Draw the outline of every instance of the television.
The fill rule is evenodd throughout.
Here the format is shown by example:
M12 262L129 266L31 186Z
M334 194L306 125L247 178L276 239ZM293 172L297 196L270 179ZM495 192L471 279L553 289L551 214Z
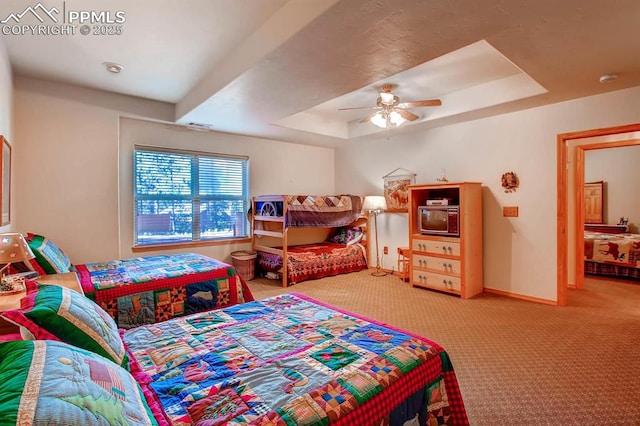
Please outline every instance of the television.
M459 225L460 207L451 205L427 205L418 207L418 229L421 234L450 236L459 237Z

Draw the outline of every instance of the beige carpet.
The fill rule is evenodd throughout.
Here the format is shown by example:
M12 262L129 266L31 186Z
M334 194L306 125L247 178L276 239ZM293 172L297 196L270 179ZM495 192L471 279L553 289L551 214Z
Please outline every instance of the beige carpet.
M280 282L257 278L248 283L257 300L288 291L297 292L422 335L442 345L450 355L456 372L471 425L640 425L640 285L588 278L585 290L570 290L568 307L559 308L486 293L468 300L423 289L412 288L395 276L373 277L366 271L301 283L286 289L280 288Z

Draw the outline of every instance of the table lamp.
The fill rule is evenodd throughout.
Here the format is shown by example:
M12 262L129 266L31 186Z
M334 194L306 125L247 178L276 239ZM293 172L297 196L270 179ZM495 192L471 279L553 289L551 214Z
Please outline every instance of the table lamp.
M35 257L28 244L21 233L6 233L0 235L0 263L6 263L0 270L0 294L13 293L19 292L23 290L24 279L13 280L6 272L12 263L19 262L31 259Z
M365 197L362 209L374 215L374 225L376 237L375 239L376 257L376 270L370 274L376 276L384 276L388 274L381 269L380 262L379 250L378 245L378 237L377 216L385 210L387 209L386 201L384 196L365 196Z

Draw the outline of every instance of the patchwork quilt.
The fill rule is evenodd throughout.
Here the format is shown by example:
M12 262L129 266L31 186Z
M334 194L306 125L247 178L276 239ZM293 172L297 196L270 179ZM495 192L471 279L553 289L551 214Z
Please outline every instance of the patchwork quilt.
M130 355L132 372L142 387L159 424L190 425L319 425L402 424L410 420L424 424L469 424L452 365L446 352L437 344L424 338L330 306L298 294L292 293L262 300L197 314L123 331L123 339Z
M120 328L130 328L140 325L161 321L187 314L228 306L254 300L251 292L233 266L205 256L193 253L152 256L75 265L85 295L92 299L114 318Z
M303 227L332 227L345 226L356 220L360 216L362 208L362 200L360 196L352 195L286 195L283 201L269 202L277 204L282 204L283 202L287 204L287 214L285 220L286 226ZM282 206L277 206L276 211L283 212ZM263 203L258 199L256 204L258 208Z
M368 268L364 247L359 244L346 245L328 242L293 246L288 247L287 254L288 263L287 265L288 283L293 284L307 280L315 279L363 270ZM281 272L283 264L282 256L270 253L258 251L258 268L264 272Z

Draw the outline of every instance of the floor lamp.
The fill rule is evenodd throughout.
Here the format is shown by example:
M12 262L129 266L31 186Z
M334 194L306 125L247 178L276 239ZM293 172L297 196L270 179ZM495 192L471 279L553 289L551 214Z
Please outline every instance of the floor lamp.
M376 260L376 270L370 274L379 277L387 275L387 273L381 269L380 263L380 259L378 243L378 237L377 216L385 210L387 209L386 201L384 196L366 196L364 200L363 206L363 210L368 211L369 215L374 215L375 238Z

